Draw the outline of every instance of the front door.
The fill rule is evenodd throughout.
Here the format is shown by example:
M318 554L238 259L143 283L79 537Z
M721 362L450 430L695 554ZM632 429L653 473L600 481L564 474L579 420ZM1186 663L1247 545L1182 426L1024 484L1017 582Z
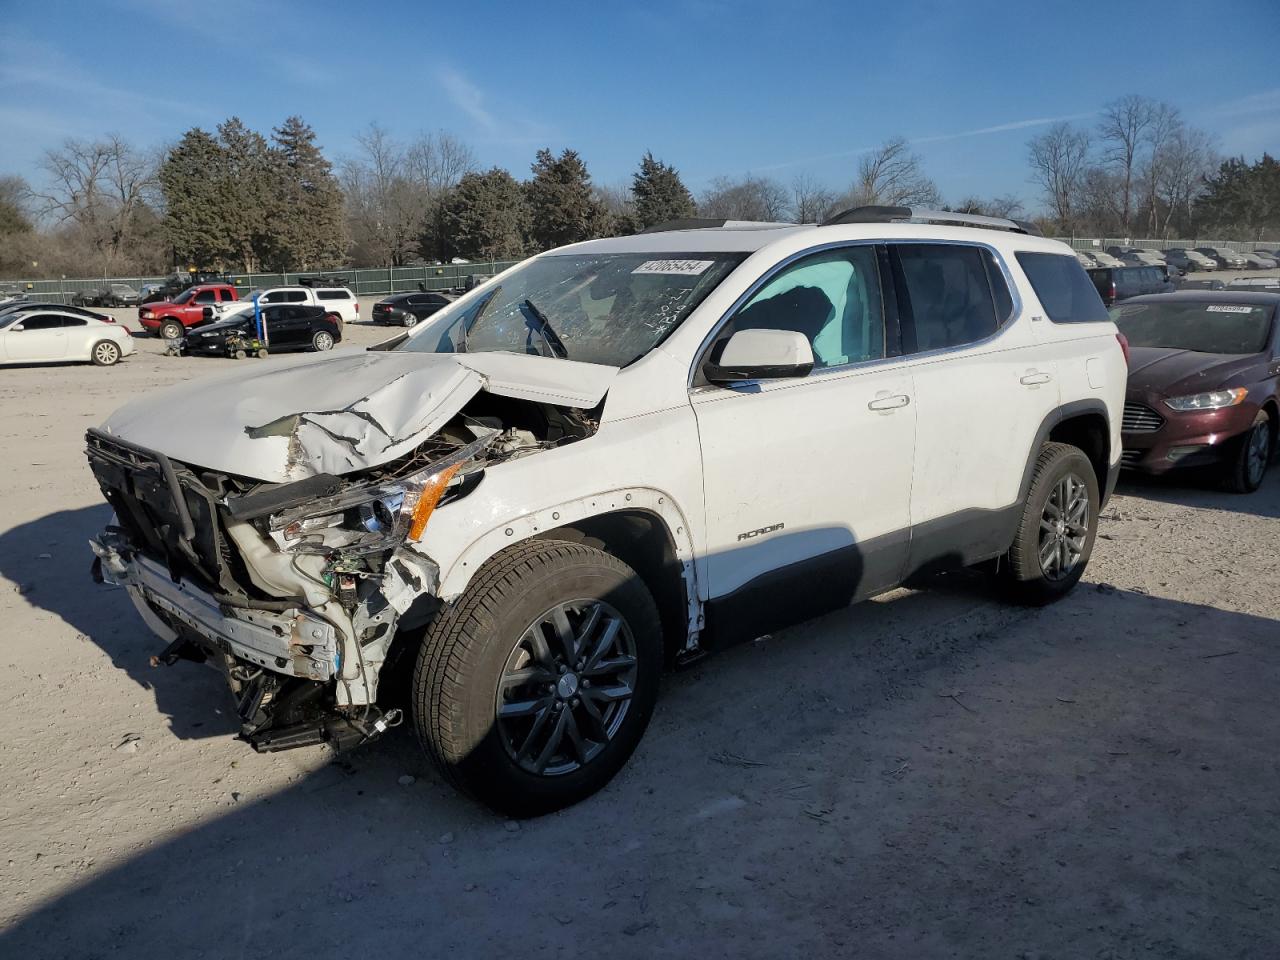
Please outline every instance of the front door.
M887 329L876 246L858 245L808 255L775 272L738 310L718 334L707 357L713 359L734 331L747 328L784 329L802 332L813 346L816 367L807 377L756 381L720 386L696 382L690 396L698 424L704 473L706 552L700 577L708 596L707 642L756 636L893 585L901 574L908 544L910 487L915 425L912 379L904 361L885 357L897 351L896 327Z
M63 359L67 356L67 338L63 326L63 318L53 314L37 314L24 317L6 328L6 351L11 361L47 361Z

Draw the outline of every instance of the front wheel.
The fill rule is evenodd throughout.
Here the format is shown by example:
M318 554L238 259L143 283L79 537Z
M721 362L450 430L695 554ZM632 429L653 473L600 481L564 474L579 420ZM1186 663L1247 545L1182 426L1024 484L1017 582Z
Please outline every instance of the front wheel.
M319 330L314 333L312 339L312 346L315 351L320 352L328 351L333 348L335 341L333 335L327 331Z
M405 313L405 314L402 320L402 325L406 328L410 328L414 326L418 323L419 319L417 316L411 313Z
M1046 443L1041 448L1015 539L1008 556L1014 598L1024 603L1043 604L1057 600L1071 590L1083 575L1095 541L1100 503L1099 487L1092 463L1079 448L1063 443Z
M163 322L159 330L160 336L164 339L170 341L176 341L182 337L184 331L181 324L172 320Z
M1272 455L1272 445L1271 428L1267 412L1260 409L1251 428L1240 440L1235 454L1227 464L1224 479L1227 490L1238 493L1252 493L1260 487Z
M634 571L611 554L578 542L531 541L500 553L482 567L461 599L440 613L426 633L415 668L413 706L419 740L449 780L493 809L511 816L537 816L571 805L601 789L624 766L647 726L655 703L662 660L661 626L652 594Z

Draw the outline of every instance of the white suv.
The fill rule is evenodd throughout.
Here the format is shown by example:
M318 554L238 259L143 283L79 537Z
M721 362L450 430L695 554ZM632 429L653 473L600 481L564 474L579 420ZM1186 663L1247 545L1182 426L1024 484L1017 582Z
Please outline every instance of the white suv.
M242 375L242 383L192 381L124 406L88 436L90 463L117 517L94 544L99 574L127 586L144 620L170 644L159 659L210 658L225 671L249 742L260 751L325 741L339 747L375 736L409 710L423 745L453 781L493 807L518 816L550 811L595 792L623 765L648 724L663 667L888 590L914 574L983 563L1023 601L1050 602L1077 583L1091 554L1100 509L1118 474L1126 368L1124 345L1072 250L1012 221L894 208L858 208L818 226L728 223L593 241L551 251L515 266L417 327L367 351Z
M359 322L359 302L357 296L350 288L343 286L297 285L254 290L239 300L220 304L215 308L219 319L226 319L236 314L253 309L253 298L257 296L262 306L273 304L289 304L319 306L337 316L341 322Z

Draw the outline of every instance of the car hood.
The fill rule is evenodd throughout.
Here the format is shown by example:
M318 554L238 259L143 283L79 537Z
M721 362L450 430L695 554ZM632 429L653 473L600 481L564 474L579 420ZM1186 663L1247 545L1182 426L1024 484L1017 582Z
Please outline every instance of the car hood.
M1145 347L1131 347L1128 388L1132 395L1153 394L1169 397L1186 395L1214 390L1229 384L1259 362L1259 355L1231 355L1213 354L1177 349Z
M230 374L192 381L132 401L112 414L101 427L106 432L189 464L269 482L288 482L323 473L339 475L380 465L408 453L442 427L478 391L564 406L589 408L601 403L619 369L612 367L544 357L499 353L452 354L337 351L286 367L247 364Z

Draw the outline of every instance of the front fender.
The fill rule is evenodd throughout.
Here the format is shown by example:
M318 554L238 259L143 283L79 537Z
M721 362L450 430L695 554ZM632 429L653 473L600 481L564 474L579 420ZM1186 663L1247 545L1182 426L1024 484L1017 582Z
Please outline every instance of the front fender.
M625 511L643 511L655 516L665 525L690 587L688 596L697 598L698 592L693 588L694 566L693 545L687 518L671 495L647 486L615 489L585 496L510 518L498 523L456 550L451 550L448 541L434 542L429 528L423 548L440 566L442 570L439 597L450 603L463 593L474 575L486 561L506 547L587 518ZM450 557L441 556L441 551L454 554Z

